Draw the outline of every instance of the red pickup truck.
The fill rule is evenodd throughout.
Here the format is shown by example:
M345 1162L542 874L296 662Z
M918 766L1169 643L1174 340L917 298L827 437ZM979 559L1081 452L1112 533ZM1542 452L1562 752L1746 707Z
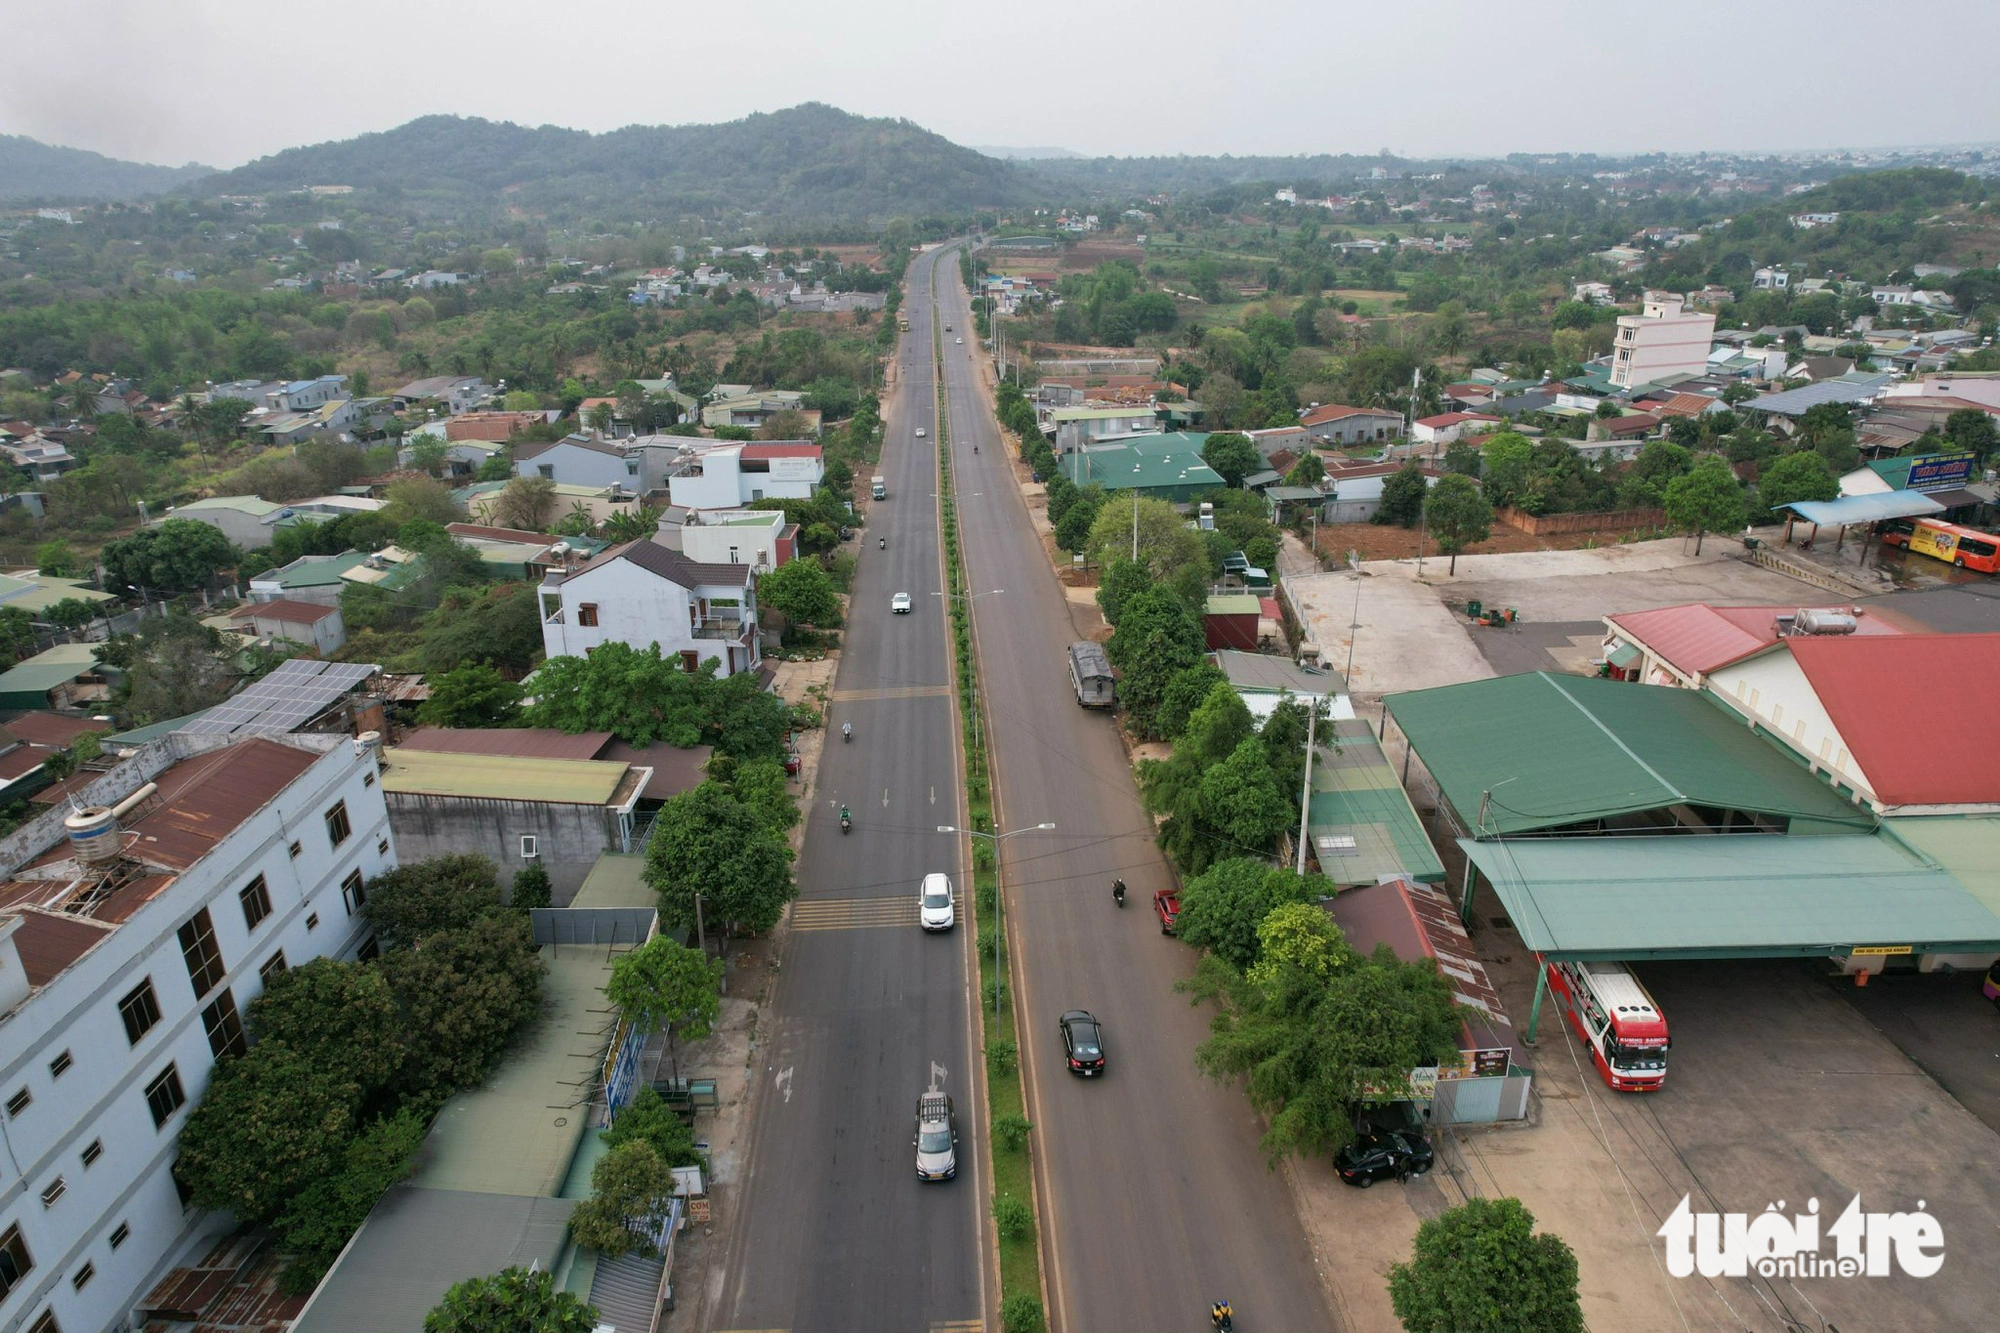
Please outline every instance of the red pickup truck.
M1168 935L1175 934L1179 908L1178 893L1171 890L1158 890L1154 895L1154 907L1160 923L1162 933Z

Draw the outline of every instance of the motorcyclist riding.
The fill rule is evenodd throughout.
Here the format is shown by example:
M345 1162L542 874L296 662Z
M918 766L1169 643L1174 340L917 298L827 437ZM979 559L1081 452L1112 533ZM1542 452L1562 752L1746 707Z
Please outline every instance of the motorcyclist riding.
M1119 906L1123 907L1126 895L1126 884L1121 877L1114 880L1114 897Z
M852 733L852 727L851 722L843 722L843 736L844 742L851 741Z
M886 549L886 536L883 536L878 539L878 547L881 549Z
M1211 1313L1212 1324L1217 1333L1230 1333L1233 1328L1233 1311L1229 1302L1225 1300L1216 1303L1212 1308Z
M840 809L839 821L844 833L850 827L851 821L849 809L844 803Z

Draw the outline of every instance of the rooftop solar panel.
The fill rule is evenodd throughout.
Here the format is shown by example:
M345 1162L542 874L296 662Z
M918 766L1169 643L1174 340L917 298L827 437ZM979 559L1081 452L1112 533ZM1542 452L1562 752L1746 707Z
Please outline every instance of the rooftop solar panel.
M201 714L181 730L195 734L230 734L254 732L288 732L310 721L379 669L375 664L327 662L295 658L284 663L239 694Z

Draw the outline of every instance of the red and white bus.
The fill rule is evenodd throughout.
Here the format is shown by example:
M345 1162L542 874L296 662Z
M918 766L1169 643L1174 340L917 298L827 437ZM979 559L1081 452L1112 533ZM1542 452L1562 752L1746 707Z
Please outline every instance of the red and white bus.
M1669 1040L1667 1023L1654 1000L1625 965L1613 962L1548 962L1548 981L1578 1035L1590 1046L1599 1073L1615 1091L1654 1091L1664 1086Z

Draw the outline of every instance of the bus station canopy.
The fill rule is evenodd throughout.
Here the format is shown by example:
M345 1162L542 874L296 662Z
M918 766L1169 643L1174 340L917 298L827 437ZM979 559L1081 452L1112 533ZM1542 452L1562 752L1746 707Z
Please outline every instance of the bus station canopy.
M1507 835L1615 820L1684 805L1753 814L1794 834L1868 830L1876 821L1751 730L1706 692L1541 672L1502 677L1389 696L1384 704L1467 828L1482 836Z
M1789 509L1801 518L1818 525L1851 525L1904 517L1928 516L1944 512L1946 507L1928 494L1906 490L1897 490L1844 496L1830 501L1795 501L1778 508Z
M1459 846L1487 878L1527 948L1557 960L1799 956L1843 956L1855 948L1896 953L2000 951L2000 919L1939 863L1886 835L1787 836L1754 834L1712 835L1667 833L1654 836L1459 840Z

